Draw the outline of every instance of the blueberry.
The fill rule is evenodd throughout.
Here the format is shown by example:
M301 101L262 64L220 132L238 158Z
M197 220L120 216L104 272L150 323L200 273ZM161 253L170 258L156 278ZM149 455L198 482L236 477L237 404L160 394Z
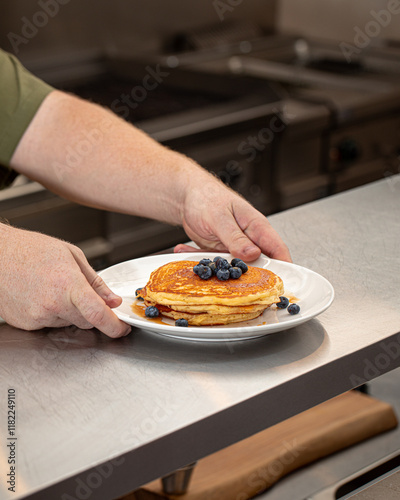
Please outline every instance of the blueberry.
M215 263L220 259L222 258L219 256L218 256L214 258L213 261Z
M199 272L198 271L198 275L201 279L208 280L212 275L212 271L210 267L206 266L201 266Z
M237 265L239 262L243 262L242 260L238 258L235 258L231 260L231 264L233 267L237 267Z
M184 327L188 327L188 321L186 319L180 318L175 321L175 325L177 326Z
M211 260L207 258L202 259L199 263L199 265L201 265L208 266L211 262Z
M221 269L226 270L230 268L231 266L229 262L224 258L219 258L216 263L216 266L217 270Z
M242 270L238 267L231 267L229 270L230 278L235 279L239 279L242 274Z
M240 261L236 263L236 267L239 267L242 271L242 273L246 273L248 270L248 266L242 261Z
M142 288L138 288L137 290L136 288L135 295L136 297L141 300L145 300L142 298L144 297L138 296L142 290Z
M228 269L218 269L216 275L219 280L228 280L230 276L230 273Z
M152 306L148 306L145 310L145 316L151 318L155 318L159 316L159 311L156 307Z
M211 270L213 275L216 275L217 270L215 262L211 262L208 266Z
M280 298L279 296L280 302L276 304L279 309L284 309L288 307L289 303L289 299L283 296L281 296Z
M298 314L300 311L300 306L299 306L296 304L290 304L287 309L288 313L292 315Z
M198 275L200 270L202 266L199 264L198 264L194 266L193 269L194 273L197 275Z

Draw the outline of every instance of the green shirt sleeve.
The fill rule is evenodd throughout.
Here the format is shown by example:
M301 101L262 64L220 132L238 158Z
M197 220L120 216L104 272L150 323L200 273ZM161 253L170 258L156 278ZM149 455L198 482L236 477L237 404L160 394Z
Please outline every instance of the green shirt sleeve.
M0 189L7 186L13 181L17 174L9 167L9 163L14 152L20 140L44 99L52 90L54 89L27 71L14 56L0 49Z

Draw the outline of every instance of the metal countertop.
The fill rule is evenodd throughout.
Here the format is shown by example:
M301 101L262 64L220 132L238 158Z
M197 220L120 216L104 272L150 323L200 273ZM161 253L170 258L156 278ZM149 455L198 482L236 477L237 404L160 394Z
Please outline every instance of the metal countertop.
M400 366L400 256L400 174L381 181L275 215L269 219L290 246L294 262L324 275L335 287L335 301L329 309L317 318L290 330L258 339L234 343L209 344L174 340L136 330L126 339L112 340L94 331L80 331L73 327L29 333L4 325L0 325L0 472L0 499L83 498L111 499L135 489L141 485L371 379ZM16 391L17 425L17 493L8 492L4 481L7 467L7 391L10 387Z

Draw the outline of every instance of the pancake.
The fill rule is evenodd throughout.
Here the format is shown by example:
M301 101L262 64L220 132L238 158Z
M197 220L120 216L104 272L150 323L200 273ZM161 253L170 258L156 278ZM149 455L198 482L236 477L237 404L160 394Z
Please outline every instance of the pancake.
M164 265L152 272L145 288L146 298L158 304L169 305L187 305L191 306L200 304L211 305L241 306L258 304L268 305L279 302L279 296L283 294L284 289L282 280L272 272L266 269L249 266L248 271L238 279L229 279L225 281L219 281L215 275L207 280L203 280L193 272L193 267L198 263L194 261L176 261Z
M169 310L180 312L184 312L192 314L207 313L211 313L223 315L230 314L246 314L265 310L266 305L260 304L256 304L241 306L229 306L214 304L188 305L176 305L170 304L167 306ZM146 297L145 300L145 306L156 306L160 305Z
M207 280L203 280L193 272L193 267L198 263L194 261L176 261L164 265L152 272L147 285L138 292L138 296L143 298L146 306L156 306L162 315L175 319L186 319L190 325L207 326L234 323L251 320L262 314L267 307L274 303L279 302L279 296L283 295L284 289L282 280L269 270L248 266L248 271L238 279L229 279L223 282L214 276Z
M202 326L221 325L251 320L261 315L268 306L263 305L253 306L245 306L242 308L234 306L230 309L229 306L224 306L224 315L217 312L204 310L205 305L200 307L204 308L202 312L190 313L186 311L179 311L180 307L184 308L187 306L169 306L158 304L145 300L144 303L146 307L151 306L155 306L163 316L169 317L175 319L186 319L190 325Z
M175 319L186 319L189 325L198 326L207 326L224 325L232 323L235 323L252 320L261 315L263 311L245 314L238 314L222 315L207 313L194 314L178 312L170 310L169 312L161 311L162 315Z

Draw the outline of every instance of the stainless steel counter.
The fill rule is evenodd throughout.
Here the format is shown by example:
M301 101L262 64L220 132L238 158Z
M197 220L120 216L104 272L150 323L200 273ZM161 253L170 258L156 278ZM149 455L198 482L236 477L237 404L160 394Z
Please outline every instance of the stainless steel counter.
M376 183L278 214L269 219L289 244L295 262L319 272L331 281L337 294L333 305L318 318L296 328L256 340L208 345L172 340L136 330L127 338L113 341L96 332L69 328L28 333L3 324L0 328L0 498L112 499L156 478L373 378L400 366L400 260L399 256L400 174ZM6 476L8 466L7 389L14 389L16 394L16 459L17 493L7 491Z

